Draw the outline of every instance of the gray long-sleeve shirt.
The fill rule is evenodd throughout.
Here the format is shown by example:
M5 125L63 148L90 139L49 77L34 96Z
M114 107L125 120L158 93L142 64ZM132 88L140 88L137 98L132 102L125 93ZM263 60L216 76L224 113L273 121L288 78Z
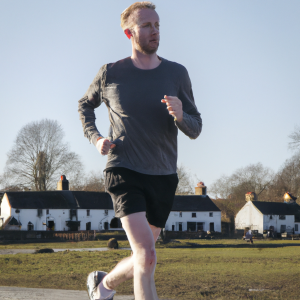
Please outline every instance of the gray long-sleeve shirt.
M187 71L182 65L163 59L157 68L149 70L140 69L134 66L130 57L102 66L86 93L79 101L79 112L85 136L96 146L98 137L102 136L95 125L95 115L94 110L104 102L109 110L110 127L108 137L117 146L109 151L106 168L117 167L124 167L142 173L152 175L166 175L176 173L177 155L177 140L178 128L185 134L193 139L198 137L202 129L202 121L194 101L190 79ZM183 109L183 120L179 123L169 114L165 104L161 102L165 95L176 96L182 101Z

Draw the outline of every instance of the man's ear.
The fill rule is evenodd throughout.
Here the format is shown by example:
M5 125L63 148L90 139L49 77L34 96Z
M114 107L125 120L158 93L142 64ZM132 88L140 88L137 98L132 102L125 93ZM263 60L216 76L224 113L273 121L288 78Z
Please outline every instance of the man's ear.
M130 30L129 29L125 29L127 30L124 30L124 32L128 38L129 40L131 38L132 34Z

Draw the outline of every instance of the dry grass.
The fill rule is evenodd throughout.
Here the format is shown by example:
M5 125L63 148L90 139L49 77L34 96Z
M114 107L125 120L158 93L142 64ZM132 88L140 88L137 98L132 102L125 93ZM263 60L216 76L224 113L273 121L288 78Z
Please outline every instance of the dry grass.
M280 247L280 243L274 243L275 248L269 247L247 248L243 249L231 247L215 248L173 249L157 249L158 262L155 276L158 293L161 298L166 298L190 300L201 299L298 299L300 258L300 248L296 246ZM107 271L111 270L119 260L131 254L128 250L115 250L104 252L65 252L49 254L28 254L6 255L0 256L0 285L5 286L35 287L73 289L85 289L85 281L88 273L96 269ZM121 294L133 294L132 282L127 282L117 288L117 292ZM249 292L249 289L264 289L267 291L257 292Z
M1 243L0 246L0 250L3 249L39 249L43 248L62 249L68 249L89 248L98 248L107 247L108 240L103 240L101 241L89 241L71 242L67 241L67 242L29 242L23 243L19 242L9 243ZM119 245L119 247L129 247L129 242L127 241L118 241Z
M300 240L254 240L254 246L247 243L241 239L211 239L213 240L199 239L191 240L185 239L183 240L179 239L163 244L157 243L155 247L159 249L164 248L220 248L218 247L225 248L230 247L237 248L237 247L244 248L254 248L258 247L269 248L277 247L296 246L300 246ZM43 248L62 249L94 248L98 248L107 247L108 240L98 240L96 241L83 241L75 242L71 241L61 242L60 241L54 242L28 242L24 241L22 242L18 241L12 242L0 242L0 249L39 249ZM129 242L127 241L118 241L120 248L126 248L130 247Z

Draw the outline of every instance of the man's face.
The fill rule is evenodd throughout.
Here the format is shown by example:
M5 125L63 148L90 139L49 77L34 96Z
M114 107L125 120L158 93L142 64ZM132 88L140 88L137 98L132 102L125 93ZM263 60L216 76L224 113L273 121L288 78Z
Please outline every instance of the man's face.
M139 9L134 12L132 18L133 16L133 21L134 25L132 31L133 39L136 49L140 52L144 54L151 54L156 53L157 49L158 49L160 36L159 33L159 16L154 10L150 9Z

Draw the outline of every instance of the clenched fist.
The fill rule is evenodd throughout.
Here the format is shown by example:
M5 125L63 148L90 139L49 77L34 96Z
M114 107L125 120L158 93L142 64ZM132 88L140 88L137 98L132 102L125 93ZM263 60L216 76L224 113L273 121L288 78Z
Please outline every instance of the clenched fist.
M116 147L116 145L112 143L109 139L105 138L100 138L102 139L99 139L96 145L96 147L100 154L105 155L107 155L109 150L115 147Z
M183 118L183 115L182 104L181 100L174 96L169 96L165 95L161 102L166 104L170 115L172 115L176 121L181 122Z

